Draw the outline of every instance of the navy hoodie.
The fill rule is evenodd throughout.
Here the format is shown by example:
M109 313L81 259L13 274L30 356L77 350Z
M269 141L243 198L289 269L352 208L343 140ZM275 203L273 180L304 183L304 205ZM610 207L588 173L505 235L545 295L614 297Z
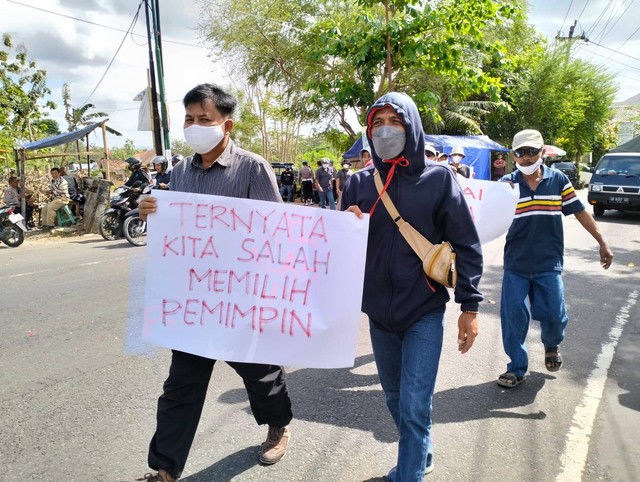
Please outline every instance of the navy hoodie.
M403 119L406 131L406 144L401 156L408 161L407 167L398 164L386 190L401 216L424 236L435 244L449 240L457 254L457 286L455 290L455 301L461 304L461 309L477 311L483 296L478 289L483 267L481 244L461 188L453 172L446 165L425 162L424 147L424 134L418 110L412 99L405 94L394 92L382 96L369 110L367 117L367 135L375 168L379 171L384 185L392 165L382 160L375 151L371 136L371 120L375 111L389 105ZM447 289L424 274L421 260L406 241L380 201L370 219L366 260L362 309L379 327L395 332L403 332L428 313L443 312L449 297ZM364 213L369 213L379 196L373 180L374 166L355 172L347 182L342 199L343 209L356 204Z

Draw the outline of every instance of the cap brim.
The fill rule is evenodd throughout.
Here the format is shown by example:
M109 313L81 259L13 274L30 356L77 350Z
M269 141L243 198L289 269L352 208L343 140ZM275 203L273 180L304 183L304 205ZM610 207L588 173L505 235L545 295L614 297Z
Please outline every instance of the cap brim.
M523 147L530 147L540 149L543 147L543 143L531 142L528 141L520 144L516 146L512 147L512 150L516 150Z

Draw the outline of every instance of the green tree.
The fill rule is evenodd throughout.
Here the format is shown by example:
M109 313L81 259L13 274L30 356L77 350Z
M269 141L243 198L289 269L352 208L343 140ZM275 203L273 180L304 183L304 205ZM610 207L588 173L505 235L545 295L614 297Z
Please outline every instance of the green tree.
M193 151L183 139L171 139L172 152L173 156L178 154L186 157L192 155Z
M34 122L34 125L39 132L47 137L49 137L61 134L60 126L56 120L52 119L44 118L45 119L40 119Z
M0 148L10 148L20 142L36 140L39 132L35 123L46 115L46 109L55 109L56 105L51 101L42 102L46 96L52 92L46 85L46 70L38 69L36 63L28 58L28 53L25 47L20 45L14 47L10 35L3 34L0 49Z
M96 106L93 104L89 103L77 108L72 105L70 88L68 84L64 83L62 87L62 94L63 104L65 108L65 119L68 125L68 131L71 132L83 126L85 126L95 119L108 117L107 112L88 112Z
M69 85L65 83L62 87L62 94L63 104L65 108L65 119L68 125L68 131L71 132L88 125L97 119L103 119L108 117L107 112L89 112L96 107L94 104L88 103L77 108L73 107L71 99L71 94ZM114 135L121 136L122 134L114 129L105 125L106 130ZM80 140L75 141L76 152L80 153ZM88 147L88 135L85 142ZM67 144L65 151L69 148Z
M225 52L223 59L244 71L249 80L265 82L267 86L277 85L289 113L303 117L303 122L315 122L333 119L352 139L359 135L359 128L347 121L347 112L354 108L363 123L365 111L378 96L391 90L403 90L415 98L425 119L435 125L461 120L467 114L486 115L500 100L501 78L483 70L486 64L498 66L508 61L501 39L487 34L500 25L509 24L520 15L519 3L488 0L444 0L437 2L397 0L298 1L282 0L256 3L249 0L207 2L209 15L201 27L218 52ZM438 88L445 89L457 114L443 120L439 104L442 97ZM477 103L465 105L460 103L469 100Z
M548 144L555 144L567 151L568 156L577 158L582 154L593 149L600 133L605 130L612 116L612 103L617 89L613 75L602 68L580 59L571 59L566 46L551 46L541 52L534 58L530 59L528 69L522 76L521 82L509 87L510 110L499 113L493 122L500 127L502 139L510 140L514 133L525 128L539 129ZM601 137L601 142L607 143Z
M140 151L140 149L136 148L132 139L126 139L122 147L114 148L110 150L110 159L118 159L123 160L128 158L132 156L136 153Z
M317 93L317 99L323 103L333 98L339 105L355 107L364 123L364 112L378 96L393 90L400 90L412 96L418 105L426 125L443 127L448 123L459 124L465 112L461 103L471 98L485 103L466 106L466 114L489 109L489 102L500 102L500 79L484 69L488 62L499 63L507 61L501 39L488 37L487 33L497 26L512 21L519 13L518 8L510 3L485 0L444 1L438 2L360 0L355 5L355 12L347 16L333 16L313 27L325 47L309 54L312 59L331 59L331 66L324 71L324 76L311 79L307 85ZM448 107L458 104L457 111ZM451 116L443 117L444 112L451 112ZM449 105L442 103L443 99L449 99Z

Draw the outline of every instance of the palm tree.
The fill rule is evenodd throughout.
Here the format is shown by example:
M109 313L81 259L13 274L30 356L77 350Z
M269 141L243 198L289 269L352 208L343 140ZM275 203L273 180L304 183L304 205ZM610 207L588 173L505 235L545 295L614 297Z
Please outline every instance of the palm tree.
M68 84L63 84L62 91L62 97L66 112L65 113L65 118L68 124L68 131L71 132L83 126L90 124L93 119L108 117L108 114L104 112L87 112L95 108L95 105L90 103L85 104L78 108L73 107L71 103L71 96L70 89ZM121 133L110 127L105 125L105 127L108 132L118 136L122 135ZM80 160L80 154L79 141L76 141L76 150L78 153L78 160ZM87 150L89 145L88 135L86 140L87 146Z

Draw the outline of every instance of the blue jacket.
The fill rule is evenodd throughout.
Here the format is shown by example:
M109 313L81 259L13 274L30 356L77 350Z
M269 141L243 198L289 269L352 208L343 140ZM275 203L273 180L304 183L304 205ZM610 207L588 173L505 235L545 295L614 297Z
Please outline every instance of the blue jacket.
M483 296L478 289L483 267L481 244L461 188L452 170L438 163L425 163L424 134L418 110L412 99L404 94L395 92L384 95L370 108L367 117L367 134L375 168L381 173L381 181L385 182L391 166L376 154L371 137L371 120L375 111L386 106L392 107L404 120L406 131L406 145L401 155L410 163L405 167L397 166L387 191L401 216L434 244L449 240L456 252L458 277L454 300L461 305L462 310L477 310ZM395 332L402 332L428 313L443 312L449 296L446 288L425 276L421 261L404 238L380 201L370 219L366 260L362 310L380 327ZM373 176L375 170L371 167L354 173L347 182L342 199L342 208L357 204L363 212L368 213L378 198Z

